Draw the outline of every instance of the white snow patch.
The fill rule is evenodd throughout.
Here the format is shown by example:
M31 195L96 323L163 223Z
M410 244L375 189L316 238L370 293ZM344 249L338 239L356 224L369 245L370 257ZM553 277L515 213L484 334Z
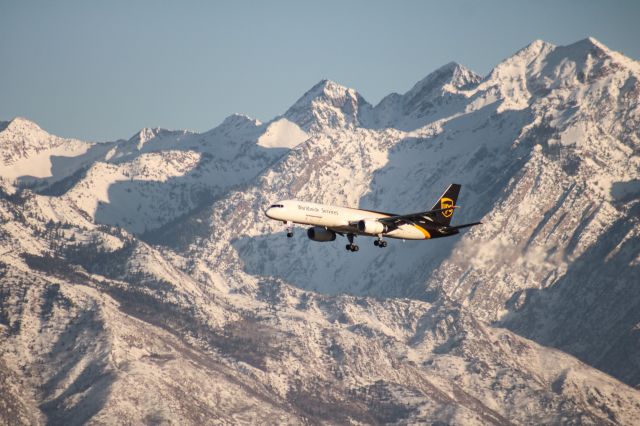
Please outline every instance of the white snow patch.
M308 134L304 131L296 124L284 118L278 120L271 123L263 135L259 137L257 145L267 148L293 148L309 138Z

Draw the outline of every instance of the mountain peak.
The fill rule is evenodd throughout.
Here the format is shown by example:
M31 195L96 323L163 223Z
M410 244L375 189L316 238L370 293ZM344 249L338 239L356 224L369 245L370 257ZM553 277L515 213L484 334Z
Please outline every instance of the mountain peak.
M360 124L360 115L371 109L371 105L355 90L344 86L331 80L323 79L311 88L290 107L283 116L293 122L306 131L347 126Z
M450 62L432 72L413 86L404 96L411 103L445 92L452 92L479 83L481 79L481 77L462 65L456 62Z
M536 39L517 52L515 53L526 51L539 51L546 48L551 47L556 47L553 44L541 39Z
M477 84L481 79L481 77L471 70L464 66L454 61L452 61L439 68L416 85L416 86L423 82L436 80L444 84L449 84L458 89L474 84Z
M171 130L157 127L155 128L149 128L145 127L135 134L122 146L125 150L127 156L132 153L140 152L144 149L146 151L167 148L187 135L193 134L193 132L186 130ZM132 149L132 151L126 151L128 149Z
M494 69L500 68L501 64L512 64L515 62L523 61L526 63L530 63L539 58L543 57L556 48L556 46L550 43L540 39L537 39L527 45L519 50L514 54L501 62Z
M495 66L489 75L484 79L492 85L497 85L503 88L504 95L511 98L517 98L516 103L521 106L526 105L528 97L526 93L526 84L523 82L528 78L525 76L531 76L539 74L546 65L549 55L558 48L554 45L542 40L535 40L519 50L513 55L505 59Z
M591 64L591 66L610 68L607 62L611 61L619 66L634 72L637 79L640 72L640 62L629 57L620 52L613 50L593 37L588 37L575 43L563 47L565 56L579 63L584 63L589 57L597 62L597 65ZM607 73L607 70L603 69L602 72Z
M44 132L39 125L34 122L23 117L16 117L11 120L7 122L0 123L0 131L8 131L24 133L37 132Z
M593 47L603 50L608 51L609 49L608 47L595 38L590 36L586 38L578 41L579 42L574 43L574 45L581 45Z
M235 113L225 118L221 124L222 127L229 128L233 127L235 128L247 126L254 127L258 126L262 124L259 120L253 119L245 114Z
M295 104L304 103L309 103L315 100L321 99L321 100L341 103L346 96L351 96L352 98L356 98L360 95L353 89L349 88L329 79L322 79L304 94Z
M142 145L161 134L168 131L167 129L159 128L151 128L145 127L131 137L129 141L135 141Z
M327 79L323 79L311 88L309 92L322 94L328 97L334 97L339 96L346 92L351 91L355 92L354 90L340 84L332 80Z
M451 61L437 69L436 72L449 72L453 74L457 72L459 72L470 71L465 66L455 61Z
M481 80L480 76L459 63L452 61L438 68L419 81L408 91L403 95L393 93L382 99L374 109L371 123L376 127L391 127L404 130L414 130L450 111L465 95L459 92L477 86Z
M577 55L585 55L590 54L598 57L611 56L611 50L606 46L593 37L588 37L571 44L563 47L569 52Z
M44 130L37 123L22 117L16 117L9 121L0 122L0 145L13 147L17 144L21 145L25 150L30 146L36 149L41 149L46 145L50 144L55 137Z
M220 124L202 134L207 137L230 137L233 139L242 135L243 138L253 138L263 124L260 120L254 119L246 115L238 113L233 113L225 118Z

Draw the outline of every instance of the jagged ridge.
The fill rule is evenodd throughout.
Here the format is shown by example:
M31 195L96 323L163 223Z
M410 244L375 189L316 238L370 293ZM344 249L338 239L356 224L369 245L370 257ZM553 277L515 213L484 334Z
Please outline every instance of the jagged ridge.
M301 98L284 116L265 124L235 115L205 134L145 130L140 137L114 143L63 196L42 196L1 182L0 306L1 374L8 370L8 384L23 380L24 391L0 402L15 407L25 421L43 421L25 414L41 412L49 422L112 420L203 423L213 416L231 422L415 423L440 421L447 423L630 423L639 416L638 391L591 367L599 368L635 386L638 380L637 333L639 302L634 286L640 257L638 226L638 65L589 39L563 48L537 41L501 63L484 80L454 63L444 66L403 95L394 95L373 108L354 91L324 80ZM465 184L455 222L482 219L486 224L459 238L432 242L391 244L386 251L362 243L358 257L346 256L340 246L282 238L280 225L264 218L262 208L275 200L291 197L400 212L422 210L452 179ZM151 246L119 227L104 226L84 203L103 201L119 209L154 193L142 204L125 207L122 216L164 227L155 234L166 246ZM216 201L175 200L203 184L220 186ZM591 365L530 340L563 349ZM125 199L112 198L117 187Z

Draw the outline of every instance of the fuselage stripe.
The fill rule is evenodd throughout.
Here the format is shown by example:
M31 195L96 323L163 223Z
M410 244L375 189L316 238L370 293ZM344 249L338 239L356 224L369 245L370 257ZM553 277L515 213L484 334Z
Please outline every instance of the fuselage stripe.
M420 226L414 224L414 225L425 237L425 239L430 239L431 237L430 233L427 230Z

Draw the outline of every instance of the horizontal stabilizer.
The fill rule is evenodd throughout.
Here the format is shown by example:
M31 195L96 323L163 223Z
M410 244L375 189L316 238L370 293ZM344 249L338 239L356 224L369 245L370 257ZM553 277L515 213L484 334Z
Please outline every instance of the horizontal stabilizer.
M449 227L452 229L459 229L463 228L470 227L482 224L482 222L476 222L472 223L466 224L454 226Z

